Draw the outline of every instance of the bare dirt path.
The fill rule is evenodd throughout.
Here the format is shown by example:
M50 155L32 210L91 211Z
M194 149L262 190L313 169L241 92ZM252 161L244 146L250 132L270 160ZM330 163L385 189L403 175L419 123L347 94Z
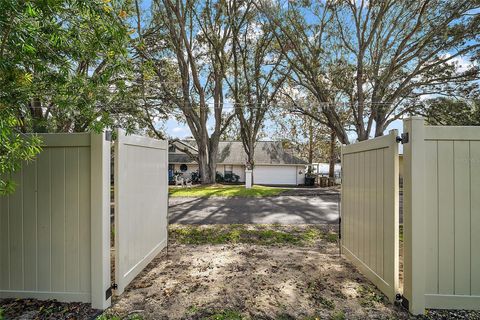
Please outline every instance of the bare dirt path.
M385 297L345 260L338 255L338 248L333 239L323 236L311 237L311 245L289 245L290 240L280 245L261 245L252 240L253 244L247 243L209 245L206 244L192 245L179 244L172 238L173 244L151 263L149 267L137 278L108 312L122 317L133 312L146 319L363 319L403 319L408 318L407 314L387 302ZM184 234L195 234L200 244L204 239L199 236L199 231L181 229L176 233L179 238ZM258 234L248 233L263 243L262 237L269 235L268 230ZM201 233L212 239L217 239L213 233ZM278 228L296 228L294 233L305 227L283 227ZM229 231L228 236L220 235L229 239L234 233ZM248 238L239 238L238 241L249 242Z

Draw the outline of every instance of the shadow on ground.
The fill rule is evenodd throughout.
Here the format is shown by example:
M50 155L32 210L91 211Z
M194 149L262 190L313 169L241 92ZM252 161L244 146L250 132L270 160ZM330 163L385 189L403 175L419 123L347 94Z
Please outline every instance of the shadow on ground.
M338 223L338 211L340 198L338 194L331 193L313 196L283 196L256 198L222 198L218 197L202 198L170 198L169 215L169 223L196 224L290 224L333 224Z

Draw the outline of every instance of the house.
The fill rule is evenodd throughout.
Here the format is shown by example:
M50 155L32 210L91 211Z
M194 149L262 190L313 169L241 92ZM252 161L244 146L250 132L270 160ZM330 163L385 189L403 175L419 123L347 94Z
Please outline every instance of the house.
M281 142L269 141L260 141L256 143L254 159L255 163L253 171L253 180L255 184L274 185L299 185L304 184L306 162L298 158L283 148ZM233 174L238 176L238 182L244 182L247 156L244 150L242 142L238 141L221 141L219 144L217 172L224 176ZM174 173L179 172L186 176L190 176L198 172L198 165L190 156L198 154L195 141L193 140L172 140L169 146L169 177L173 177Z

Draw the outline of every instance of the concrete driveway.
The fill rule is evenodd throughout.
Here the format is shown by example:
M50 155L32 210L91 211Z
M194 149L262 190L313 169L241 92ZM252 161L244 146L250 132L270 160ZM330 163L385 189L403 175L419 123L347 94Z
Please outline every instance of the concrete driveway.
M308 196L294 195L285 195L272 197L254 198L221 198L217 197L205 198L170 198L169 205L169 223L192 224L308 224L338 223L338 209L339 195L336 193L328 193Z

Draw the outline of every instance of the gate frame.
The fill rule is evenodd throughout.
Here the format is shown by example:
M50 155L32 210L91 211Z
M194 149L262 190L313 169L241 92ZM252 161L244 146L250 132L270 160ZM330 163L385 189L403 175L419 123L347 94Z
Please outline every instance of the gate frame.
M425 243L425 229L426 225L425 214L417 214L425 212L425 203L424 198L425 182L424 178L425 170L425 140L424 121L422 117L412 117L404 120L404 133L409 135L409 141L403 144L404 152L403 203L403 214L404 252L403 274L404 278L403 295L406 300L404 304L412 314L423 314L425 309L425 254L426 250Z

